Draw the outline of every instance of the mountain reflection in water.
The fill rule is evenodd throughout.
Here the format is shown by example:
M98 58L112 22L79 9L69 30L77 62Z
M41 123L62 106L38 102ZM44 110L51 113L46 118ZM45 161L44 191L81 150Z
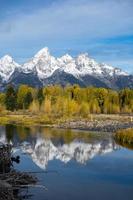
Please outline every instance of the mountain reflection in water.
M83 199L86 200L90 199L99 200L99 199L106 200L119 200L117 199L126 200L124 199L133 200L133 151L124 147L117 145L110 134L106 133L91 133L87 131L69 130L53 129L41 127L32 127L28 128L21 126L9 126L0 127L0 142L5 143L13 143L13 148L14 156L20 155L20 165L14 163L14 168L19 171L33 173L37 176L39 183L49 189L45 191L40 188L29 188L28 194L31 194L31 200L45 200L43 199L52 200L72 200L74 199L79 200Z
M105 154L113 151L119 149L119 146L115 144L111 137L97 137L87 132L76 132L68 130L58 130L42 128L30 128L10 126L9 125L5 127L0 127L0 142L4 143L11 142L14 146L13 151L21 150L24 153L30 155L34 163L42 169L46 169L47 165L48 165L49 161L55 160L59 160L64 163L67 163L73 160L81 164L86 164L87 161L91 159L97 155Z

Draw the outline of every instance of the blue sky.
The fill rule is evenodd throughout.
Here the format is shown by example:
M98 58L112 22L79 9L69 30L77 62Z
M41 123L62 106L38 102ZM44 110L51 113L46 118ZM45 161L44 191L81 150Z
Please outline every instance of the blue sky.
M133 0L0 0L0 57L6 54L10 54L18 62L22 63L26 61L31 57L39 50L45 46L49 47L51 54L57 56L61 56L66 53L70 53L74 56L82 52L88 52L89 55L98 61L107 63L116 66L118 66L129 72L133 73Z

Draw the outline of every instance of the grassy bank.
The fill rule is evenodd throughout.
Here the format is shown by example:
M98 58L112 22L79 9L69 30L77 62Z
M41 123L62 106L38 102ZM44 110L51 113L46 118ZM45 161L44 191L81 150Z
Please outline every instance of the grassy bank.
M9 113L11 114L1 115L0 118L0 124L3 125L9 124L24 125L51 125L55 123L57 123L57 121L56 121L50 117L49 117L45 115L40 115L42 114L35 115L23 113Z
M129 128L132 124L133 125L132 119L130 115L121 115L95 114L91 114L87 116L89 117L60 117L57 115L47 115L40 112L39 114L35 113L26 111L22 111L12 112L7 111L3 113L1 113L0 118L0 123L1 125L12 124L29 126L40 125L53 127L64 128L72 128L92 130L95 129L98 131L98 130L102 129L106 131L107 129L107 131L114 127L119 128L125 124L129 124L128 126Z
M116 141L122 145L131 145L129 146L133 147L133 128L131 128L124 130L120 130L115 133L114 137Z

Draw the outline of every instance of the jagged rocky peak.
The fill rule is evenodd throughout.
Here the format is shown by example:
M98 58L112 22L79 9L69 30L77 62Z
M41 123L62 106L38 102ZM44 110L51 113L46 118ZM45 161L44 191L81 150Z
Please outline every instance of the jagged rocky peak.
M117 75L128 76L129 74L127 72L123 71L119 68L114 68L115 74Z
M57 59L58 65L60 70L62 70L67 73L74 75L72 76L78 77L79 73L79 71L76 67L75 59L70 55L69 54L65 54L65 55Z
M100 65L93 59L88 56L88 53L83 53L85 54L80 54L76 59L76 67L79 71L81 75L91 74L95 74L93 75L97 74L98 75L102 73Z
M48 47L46 47L42 49L32 57L29 61L22 65L17 64L13 59L11 56L7 55L0 59L0 79L2 83L4 82L12 81L15 70L17 68L17 72L23 75L25 74L29 74L33 75L44 85L50 84L52 80L52 84L56 83L56 79L58 79L57 82L58 82L60 74L64 74L61 78L61 83L59 83L63 85L66 84L66 76L67 74L71 75L71 77L68 81L68 83L73 84L76 82L80 81L81 85L94 85L98 87L99 87L98 82L99 84L99 80L96 84L96 78L104 83L103 85L107 85L107 87L116 88L121 87L117 85L122 85L118 83L119 79L115 86L114 84L116 80L117 82L117 79L121 78L125 78L127 81L126 80L126 85L132 87L133 83L132 82L132 77L127 78L129 75L125 72L118 68L116 68L106 64L97 62L93 59L86 53L81 54L76 57L72 57L71 55L67 54L59 58L56 58L50 54ZM32 84L32 82L34 80L30 80ZM16 82L18 82L17 79ZM62 72L64 73L59 73ZM56 78L55 76L56 73Z
M49 57L50 55L50 53L48 47L46 47L42 49L36 54L35 53L35 58L40 58Z
M128 76L129 74L128 73L124 71L119 68L115 67L113 67L110 65L104 64L106 63L101 63L100 65L103 70L104 74L106 74L108 76L116 76L114 75L121 76Z
M13 64L15 66L21 66L19 64L15 62L13 58L9 55L7 55L3 56L0 60L0 64L2 65L3 63L3 67L6 65Z
M13 62L13 58L9 55L6 55L1 58L1 62L6 63L12 63Z
M65 55L59 58L58 60L60 60L64 62L65 63L71 62L73 60L72 56L68 55L70 54L65 54Z
M16 68L20 67L20 65L14 61L12 57L8 55L6 55L0 59L0 75L3 80L4 81L8 81L8 80L15 70Z
M76 61L77 65L84 65L89 63L90 64L98 64L95 60L89 57L88 53L81 53L83 54L79 54L76 58Z
M30 61L24 64L23 68L27 73L30 72L35 71L39 79L42 80L52 75L54 71L58 68L57 63L57 61L55 57L51 56L49 51L47 47L46 47L42 49L36 54L35 55Z

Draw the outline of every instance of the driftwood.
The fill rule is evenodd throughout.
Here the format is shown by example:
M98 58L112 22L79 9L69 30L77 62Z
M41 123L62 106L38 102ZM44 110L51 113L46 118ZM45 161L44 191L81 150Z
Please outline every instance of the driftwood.
M13 200L18 199L20 189L28 187L28 186L33 187L37 182L37 181L36 177L31 174L24 172L19 172L14 170L13 167L12 160L16 160L11 158L11 145L6 145L0 144L0 200Z
M11 161L11 147L12 149L11 145L6 145L0 144L0 173L2 173L10 171L10 168L12 164Z

